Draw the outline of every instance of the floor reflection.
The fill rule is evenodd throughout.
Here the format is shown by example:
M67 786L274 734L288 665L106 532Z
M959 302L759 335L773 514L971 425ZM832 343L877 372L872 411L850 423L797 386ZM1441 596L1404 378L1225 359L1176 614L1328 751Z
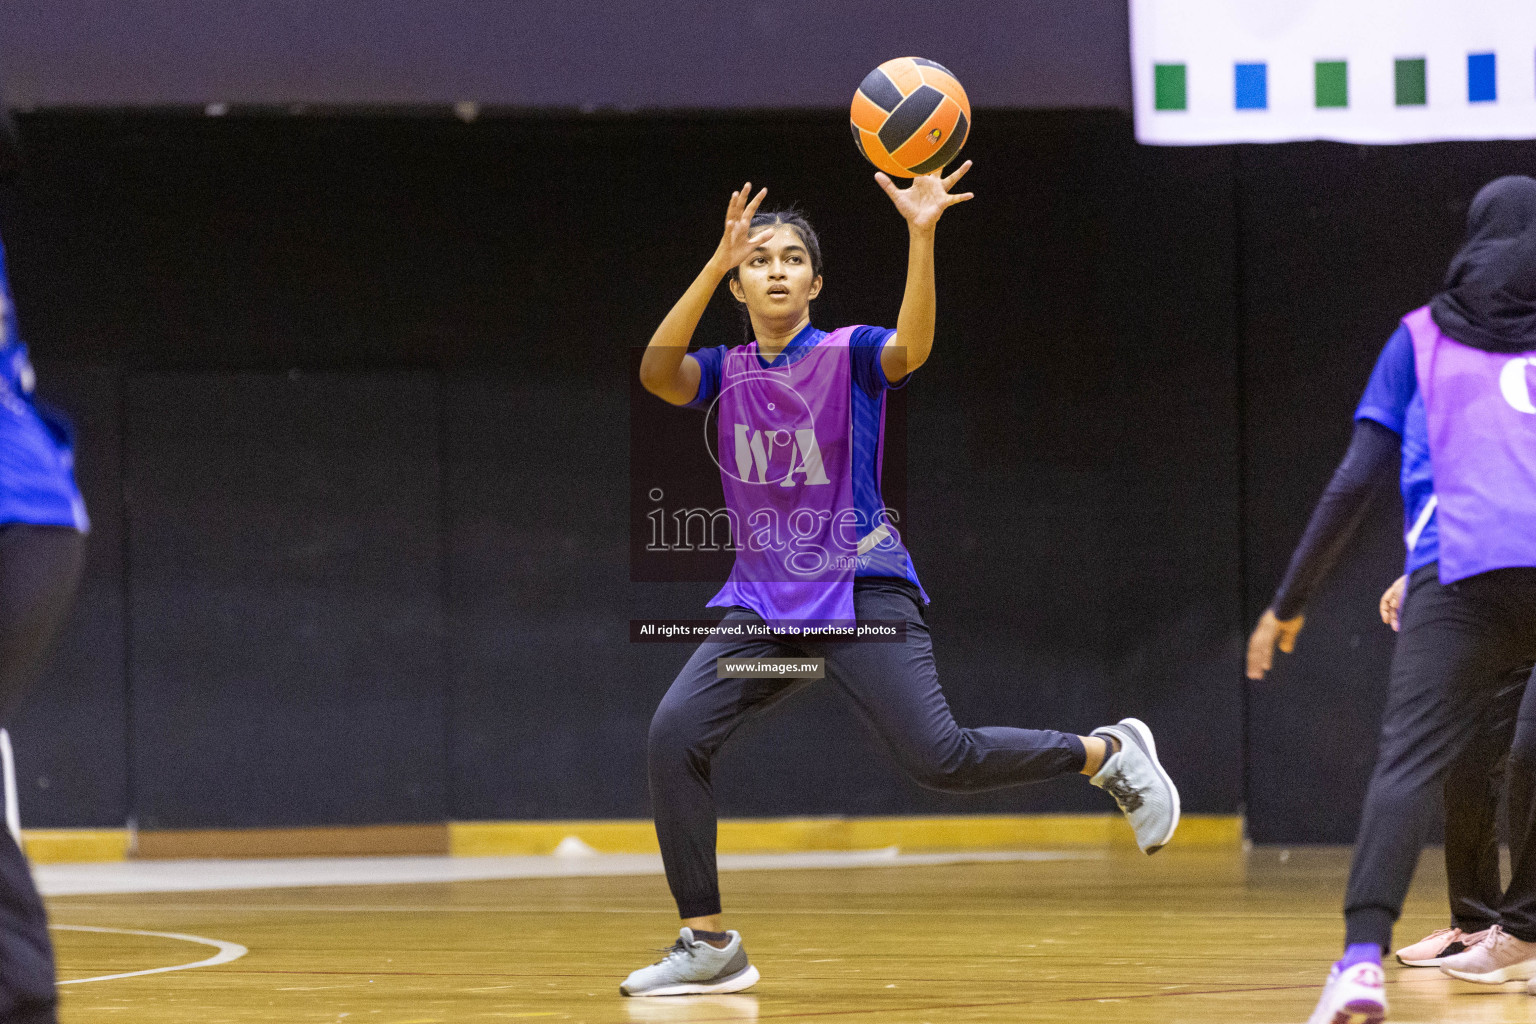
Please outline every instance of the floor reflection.
M630 1021L642 1022L739 1021L757 1021L759 1014L759 999L754 995L734 994L730 995L706 995L675 997L629 998L624 1000L624 1008Z

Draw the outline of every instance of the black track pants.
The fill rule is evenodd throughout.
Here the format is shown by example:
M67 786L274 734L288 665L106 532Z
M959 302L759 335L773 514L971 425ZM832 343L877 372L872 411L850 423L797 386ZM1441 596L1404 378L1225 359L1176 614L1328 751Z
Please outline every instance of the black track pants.
M1383 715L1377 760L1367 795L1345 903L1347 943L1375 943L1387 948L1447 774L1471 747L1493 715L1511 673L1536 661L1536 568L1499 569L1445 586L1438 581L1438 565L1429 565L1411 575L1402 614L1402 630L1394 653L1387 705ZM1532 773L1536 771L1536 687L1526 687L1510 756L1511 829L1517 868L1501 908L1501 923L1519 938L1536 941L1536 852L1524 838L1536 839Z
M84 537L74 529L13 524L0 526L0 727L8 723L25 693L41 675L52 644L72 604L83 561ZM24 856L7 830L0 824L0 1020L12 1024L54 1024L56 1018L55 967L45 911Z
M858 620L906 620L906 643L733 641L702 643L675 680L656 711L650 727L648 751L649 779L657 831L670 887L683 919L721 912L715 856L717 824L710 774L712 757L740 725L814 682L835 684L902 766L921 786L955 792L975 792L1047 780L1082 770L1086 755L1082 741L1072 734L1005 727L963 729L956 723L940 687L929 635L915 589L903 581L865 578L855 582L854 602ZM826 680L716 678L716 659L720 658L825 657ZM733 607L725 620L763 622L753 611Z

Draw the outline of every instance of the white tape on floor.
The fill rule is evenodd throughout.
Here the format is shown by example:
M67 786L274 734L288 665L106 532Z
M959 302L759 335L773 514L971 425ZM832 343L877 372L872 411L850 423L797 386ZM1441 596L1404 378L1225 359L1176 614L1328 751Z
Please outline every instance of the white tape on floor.
M113 980L213 966L239 959L248 953L247 947L236 943L185 934L124 929L94 926L53 924L49 927L57 930L138 936L184 941L214 947L219 951L213 956L199 961L135 971L77 979L59 981L58 985L68 985Z
M660 855L630 854L602 854L584 857L384 857L251 860L198 860L36 865L33 873L41 892L46 896L203 891L297 887L405 884L512 879L657 875L663 873ZM1107 856L1101 851L984 851L903 855L895 847L875 850L760 854L725 854L718 857L720 870L791 870L944 865L948 864L1098 860Z

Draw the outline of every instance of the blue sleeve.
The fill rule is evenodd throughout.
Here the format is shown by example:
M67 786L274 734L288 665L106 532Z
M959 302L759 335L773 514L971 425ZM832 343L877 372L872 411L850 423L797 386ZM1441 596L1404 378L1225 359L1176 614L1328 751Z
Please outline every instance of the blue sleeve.
M871 397L878 398L885 389L902 387L910 378L910 373L895 383L888 382L881 364L880 356L884 346L896 334L894 330L879 327L861 326L852 333L849 340L851 369L855 383Z
M693 400L687 403L683 407L706 409L718 397L723 363L726 347L724 345L689 352L700 365L700 380L697 394Z
M1383 348L1355 414L1355 420L1371 420L1403 436L1406 410L1417 391L1416 371L1411 337L1406 327L1400 325Z

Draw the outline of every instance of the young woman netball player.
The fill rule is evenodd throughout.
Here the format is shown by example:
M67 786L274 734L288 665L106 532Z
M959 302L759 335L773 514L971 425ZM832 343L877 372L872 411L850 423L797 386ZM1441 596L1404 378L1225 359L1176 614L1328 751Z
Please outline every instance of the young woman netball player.
M49 648L70 607L81 570L87 521L83 501L72 476L72 448L67 429L58 418L41 413L32 399L33 375L25 345L20 342L0 245L0 727L10 721L23 694L41 674ZM0 827L0 1020L17 1024L54 1024L56 1017L54 960L44 909L23 854L8 830Z
M720 639L702 644L679 674L655 713L649 733L649 781L667 878L685 927L663 961L633 972L620 986L626 996L653 996L740 991L758 980L737 932L724 929L715 860L716 816L710 780L711 759L741 722L795 693L805 680L716 677L720 659L784 656L825 658L825 672L918 783L941 790L971 792L1036 782L1080 771L1116 798L1145 853L1154 852L1171 838L1179 820L1179 794L1158 762L1151 732L1135 718L1094 730L1090 736L1004 727L961 729L955 722L939 685L923 609L927 601L905 548L881 514L879 461L885 389L900 384L930 357L935 323L934 232L943 211L972 196L947 192L969 170L969 161L949 177L920 176L901 191L883 173L875 176L909 226L908 273L896 330L848 326L827 334L810 324L810 303L824 286L818 237L798 213L758 213L766 189L753 197L748 183L730 199L722 239L703 270L656 330L642 361L643 386L669 403L717 410L722 487L738 533L736 561L727 583L709 604L728 608L725 624L897 620L906 623L905 643ZM700 317L723 278L746 310L756 339L747 345L686 352ZM793 532L793 547L774 543L774 522Z
M1433 813L1433 792L1499 716L1511 675L1536 662L1536 348L1536 179L1507 176L1481 189L1468 212L1468 240L1452 262L1444 291L1404 318L1379 358L1360 408L1350 452L1315 514L1275 606L1265 612L1249 644L1249 676L1259 679L1269 667L1274 645L1289 651L1302 624L1296 600L1315 579L1317 553L1335 548L1363 506L1358 498L1341 497L1352 481L1372 478L1401 455L1409 575L1376 761L1366 800L1346 897L1346 952L1331 972L1310 1024L1378 1024L1387 1014L1381 965ZM1470 948L1443 958L1440 969L1461 979L1493 983L1536 977L1536 687L1526 686L1516 722L1508 776L1513 876L1497 908L1497 918Z

